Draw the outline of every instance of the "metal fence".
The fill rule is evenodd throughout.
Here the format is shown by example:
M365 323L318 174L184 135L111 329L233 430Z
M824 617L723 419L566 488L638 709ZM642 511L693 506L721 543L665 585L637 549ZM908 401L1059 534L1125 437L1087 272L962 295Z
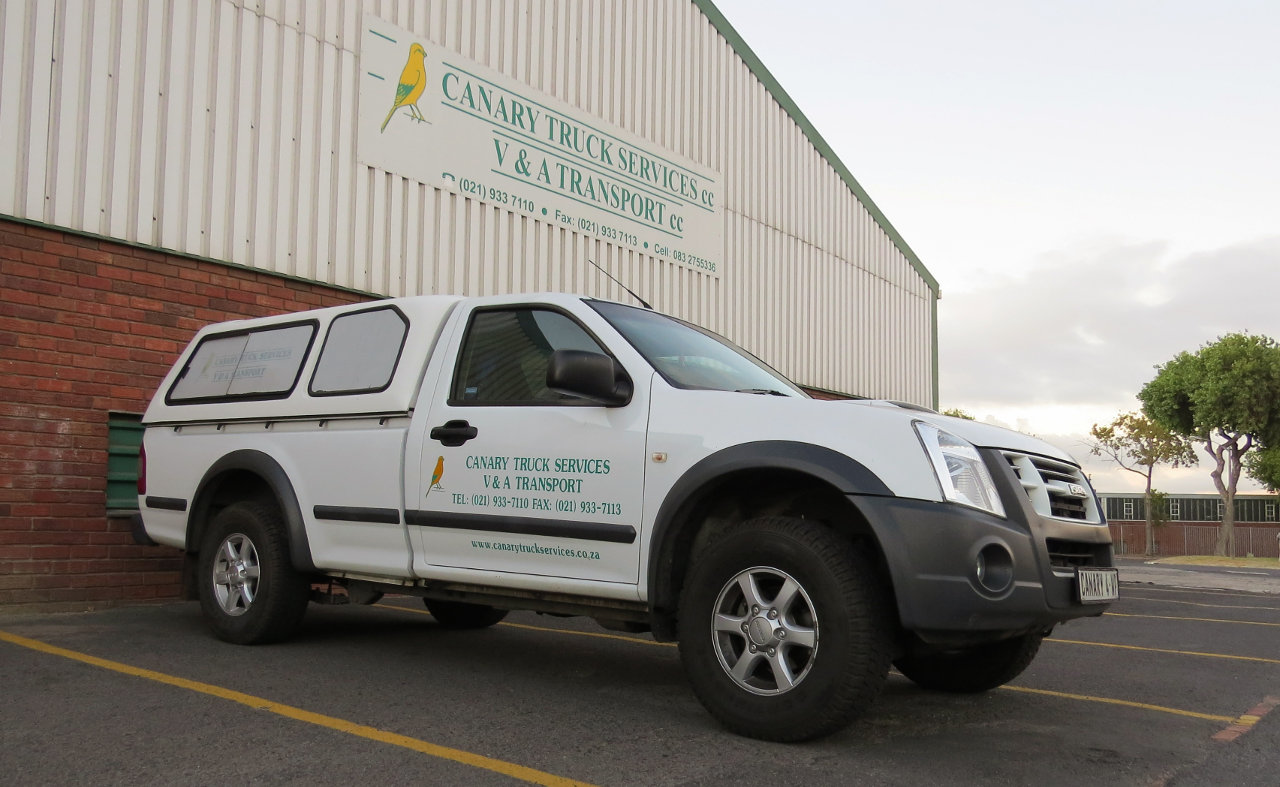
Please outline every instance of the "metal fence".
M1156 554L1164 556L1191 555L1213 555L1219 528L1217 524L1197 524L1167 523L1156 528ZM1235 557L1263 557L1280 558L1280 527L1258 527L1236 525L1235 530ZM1146 548L1145 523L1114 522L1110 524L1116 554L1144 554Z

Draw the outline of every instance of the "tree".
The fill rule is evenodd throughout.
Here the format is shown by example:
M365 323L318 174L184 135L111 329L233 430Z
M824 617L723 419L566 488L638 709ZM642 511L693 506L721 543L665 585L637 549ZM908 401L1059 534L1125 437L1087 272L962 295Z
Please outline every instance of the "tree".
M948 408L950 409L943 410L941 414L972 421L976 418L967 412L960 408Z
M1154 527L1160 527L1168 522L1169 510L1169 502L1167 493L1155 490L1152 490L1150 497L1150 503L1152 512L1150 516L1151 521Z
M1224 336L1192 353L1183 352L1157 369L1157 375L1138 393L1146 415L1152 420L1199 443L1215 463L1210 475L1223 502L1223 518L1215 546L1215 555L1234 554L1235 495L1244 460L1250 451L1268 444L1275 445L1280 434L1280 347L1269 337L1237 333Z
M1263 448L1252 452L1245 458L1245 470L1249 476L1272 492L1280 492L1280 443L1268 440Z
M1173 467L1188 466L1196 463L1196 457L1190 440L1143 416L1133 413L1123 413L1107 426L1093 425L1090 433L1096 442L1091 445L1093 455L1109 457L1122 468L1143 477L1145 481L1144 497L1146 545L1145 555L1156 554L1155 529L1158 523L1156 517L1160 494L1153 489L1153 475L1156 464L1167 464Z

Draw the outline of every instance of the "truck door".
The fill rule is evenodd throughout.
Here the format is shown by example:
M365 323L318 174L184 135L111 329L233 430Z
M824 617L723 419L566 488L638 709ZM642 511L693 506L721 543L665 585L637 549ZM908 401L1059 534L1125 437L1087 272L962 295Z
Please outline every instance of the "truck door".
M650 374L632 376L634 395L625 406L608 407L551 391L545 383L549 359L554 350L569 349L609 354L603 345L577 317L556 307L521 305L477 307L459 316L458 328L441 348L445 355L432 392L422 391L417 409L429 408L429 416L410 436L420 441L418 461L405 463L420 476L406 479L406 515L415 549L415 574L430 576L434 566L634 584L638 579Z

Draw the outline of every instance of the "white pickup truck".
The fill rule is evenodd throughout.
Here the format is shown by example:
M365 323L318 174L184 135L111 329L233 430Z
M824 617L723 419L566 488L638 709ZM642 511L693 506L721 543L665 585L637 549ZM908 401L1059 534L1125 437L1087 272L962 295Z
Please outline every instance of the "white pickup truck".
M373 603L385 592L420 596L441 626L489 627L513 609L592 617L605 626L677 642L690 681L702 704L731 731L781 742L813 738L839 729L876 697L891 664L922 687L959 692L986 691L1020 674L1056 623L1101 613L1118 594L1111 539L1093 491L1072 457L1030 436L887 401L816 401L762 362L710 332L647 309L561 293L477 298L422 296L218 324L199 331L165 379L146 413L139 498L145 538L186 550L189 585L217 637L244 645L279 640L296 629L310 600Z

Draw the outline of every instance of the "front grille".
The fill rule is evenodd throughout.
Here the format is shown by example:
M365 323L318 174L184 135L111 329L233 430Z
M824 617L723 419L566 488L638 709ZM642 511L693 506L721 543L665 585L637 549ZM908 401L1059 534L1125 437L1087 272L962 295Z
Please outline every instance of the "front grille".
M1055 517L1082 520L1086 520L1088 513L1087 507L1083 501L1050 492L1050 508L1051 516Z
M1100 560L1100 549L1105 549L1105 545L1078 542L1061 539L1050 538L1045 541L1051 565L1056 568L1069 568L1106 565L1105 561Z
M1044 457L1004 450L1003 456L1008 461L1035 510L1042 516L1099 524L1103 521L1096 499L1079 467L1069 463Z

